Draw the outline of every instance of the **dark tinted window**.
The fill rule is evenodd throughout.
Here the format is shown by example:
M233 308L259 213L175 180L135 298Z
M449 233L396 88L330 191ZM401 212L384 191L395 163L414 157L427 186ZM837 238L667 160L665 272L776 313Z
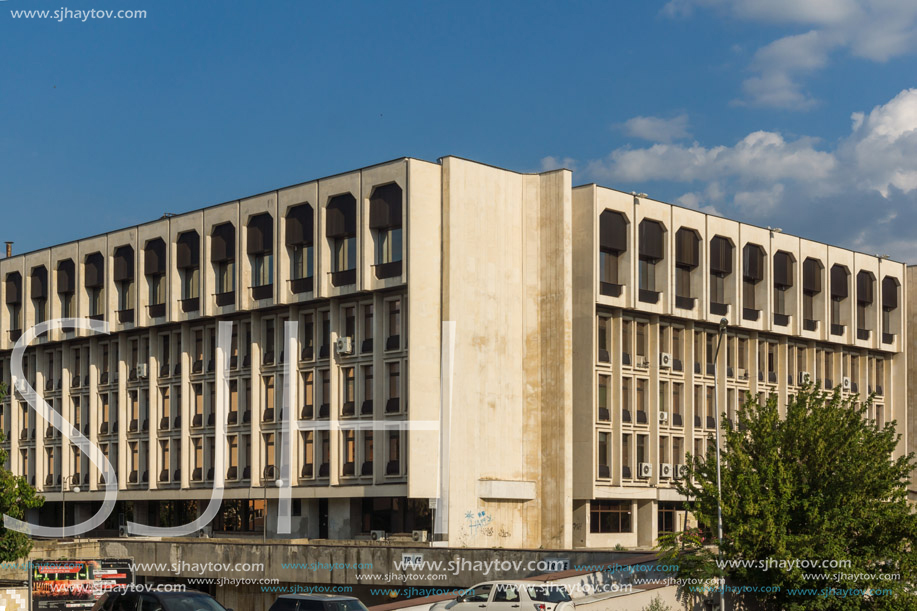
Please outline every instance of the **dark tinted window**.
M163 611L163 606L153 595L147 594L141 594L140 607L139 611Z
M319 600L300 600L299 603L300 603L299 610L302 611L324 611L325 608L323 602Z
M136 594L128 593L118 597L112 608L115 611L137 611L138 602L139 596Z
M358 600L350 600L330 601L324 602L324 611L367 611L366 607Z
M197 593L184 593L164 598L164 611L225 611L225 608L208 595Z
M98 611L111 611L118 596L118 594L109 592L109 593L104 594L97 604Z
M565 588L556 586L539 586L533 587L529 586L526 590L532 600L540 602L556 603L570 601L571 599Z
M270 608L270 611L297 611L296 603L298 602L294 599L288 598L278 598L273 604Z

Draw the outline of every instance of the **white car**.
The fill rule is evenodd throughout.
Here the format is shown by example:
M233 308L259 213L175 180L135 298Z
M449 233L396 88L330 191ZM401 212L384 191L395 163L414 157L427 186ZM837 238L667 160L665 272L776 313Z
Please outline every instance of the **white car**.
M466 590L454 600L432 604L430 611L479 611L483 608L492 611L572 611L574 606L567 590L562 586L530 581L492 581L478 584Z

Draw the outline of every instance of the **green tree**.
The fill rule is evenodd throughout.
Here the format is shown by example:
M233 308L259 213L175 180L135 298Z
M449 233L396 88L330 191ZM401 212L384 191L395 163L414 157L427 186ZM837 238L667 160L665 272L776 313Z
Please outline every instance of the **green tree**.
M44 500L28 482L25 477L15 475L6 467L9 457L7 452L0 445L0 515L7 515L25 521L26 509L42 507ZM26 534L5 528L0 521L0 562L12 562L27 557L32 548L32 540ZM6 395L6 388L5 384L0 384L0 403ZM0 430L0 442L3 442L3 434Z
M917 517L907 499L908 476L915 466L914 454L893 458L900 437L892 421L881 427L867 417L872 398L864 403L842 397L839 389L827 393L807 385L788 401L785 418L780 417L775 395L762 406L749 395L734 428L727 417L722 417L722 498L724 533L722 556L725 561L784 562L776 566L718 566L715 544L717 517L716 451L712 443L703 457L688 456L688 476L677 483L678 490L688 498L690 511L713 535L698 536L698 530L661 537L662 563L680 565L679 578L705 578L722 573L730 586L777 586L780 590L767 594L756 592L736 596L762 603L766 609L795 610L872 609L917 610L915 590L917 571ZM850 561L844 568L802 567L793 561ZM872 595L852 594L856 590L876 593ZM898 577L892 580L882 579L881 575Z

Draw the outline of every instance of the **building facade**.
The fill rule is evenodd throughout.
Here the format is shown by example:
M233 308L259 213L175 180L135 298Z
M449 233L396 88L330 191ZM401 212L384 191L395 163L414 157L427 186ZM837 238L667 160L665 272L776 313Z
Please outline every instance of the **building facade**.
M905 268L901 264L592 185L573 188L569 170L524 175L451 156L434 163L406 158L0 260L0 365L11 391L2 404L3 443L12 469L28 478L49 501L31 521L51 526L87 519L104 498L100 474L81 451L27 406L10 371L11 349L24 330L49 318L89 318L109 323L109 335L71 328L51 332L31 343L23 363L26 381L112 461L118 477L119 503L105 529L115 529L121 517L157 526L179 525L197 517L210 499L217 451L225 451L226 489L214 533L275 534L279 485L292 487L292 538L350 539L385 533L431 532L438 517L445 544L472 547L562 548L652 545L660 532L678 527L680 500L672 485L687 454L703 447L714 428L714 372L719 373L720 409L733 417L747 392L761 396L776 392L782 406L804 378L860 395L876 392L872 418L905 422ZM225 441L215 438L216 328L219 321L233 322ZM292 434L290 481L280 479L284 388L288 388L295 419L318 425ZM725 316L728 336L714 368L716 325ZM299 323L292 345L284 336L286 322Z

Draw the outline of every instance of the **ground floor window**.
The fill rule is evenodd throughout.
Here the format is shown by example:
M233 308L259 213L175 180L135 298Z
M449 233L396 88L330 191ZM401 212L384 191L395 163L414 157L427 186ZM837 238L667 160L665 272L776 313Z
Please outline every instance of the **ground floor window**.
M590 532L602 534L607 533L632 533L632 503L628 501L594 500L590 502Z
M659 533L669 533L677 531L678 520L677 515L684 510L684 504L680 502L667 501L669 502L659 502L657 511L658 521L658 529Z

